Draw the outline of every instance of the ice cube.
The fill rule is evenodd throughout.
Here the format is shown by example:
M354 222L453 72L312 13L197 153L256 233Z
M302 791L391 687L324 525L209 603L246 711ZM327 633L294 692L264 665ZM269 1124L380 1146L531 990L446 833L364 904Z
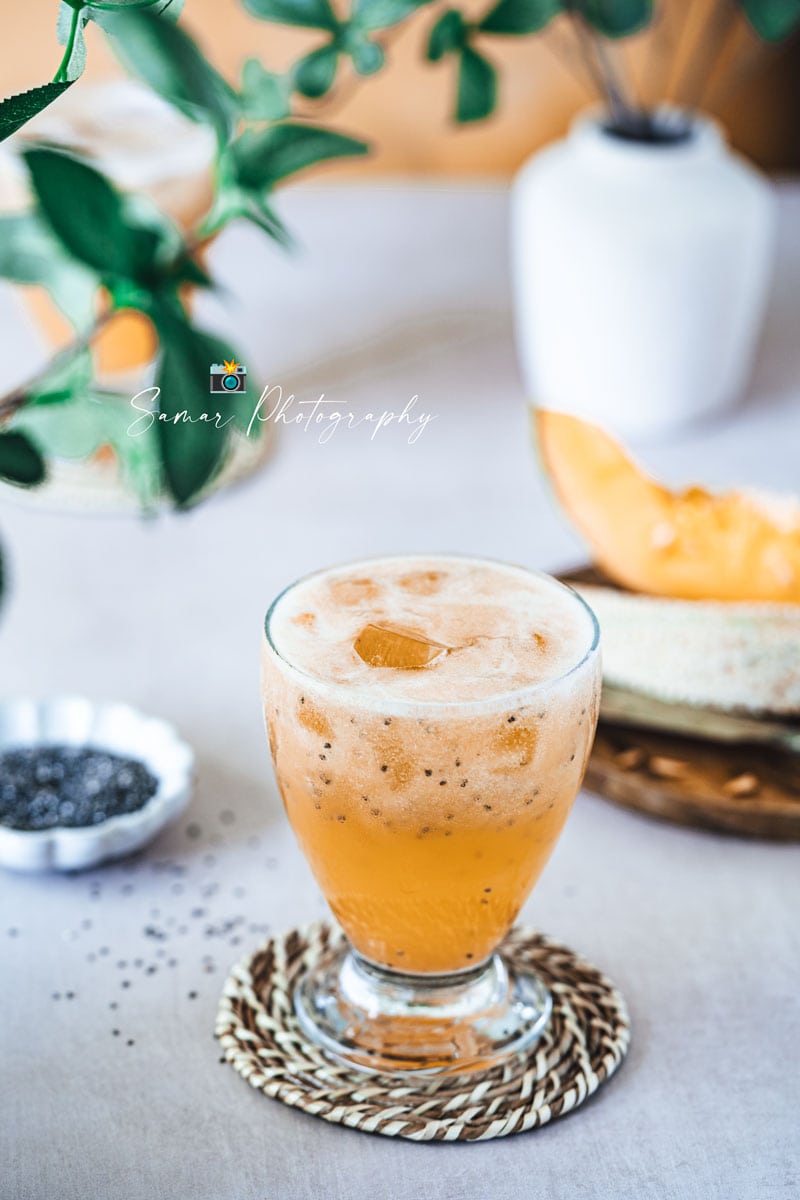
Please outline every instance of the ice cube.
M414 632L396 627L368 624L359 633L354 643L354 649L361 659L370 666L409 670L426 667L449 652L449 648Z

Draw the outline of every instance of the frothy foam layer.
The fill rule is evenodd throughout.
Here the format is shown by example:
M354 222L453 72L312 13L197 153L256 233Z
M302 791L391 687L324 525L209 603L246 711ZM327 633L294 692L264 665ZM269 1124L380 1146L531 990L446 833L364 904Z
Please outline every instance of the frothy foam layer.
M561 678L582 660L592 644L595 630L589 613L574 595L553 581L517 568L472 559L403 557L370 561L317 574L295 585L277 601L269 619L269 633L276 651L292 666L316 679L356 688L364 699L443 703L486 699Z

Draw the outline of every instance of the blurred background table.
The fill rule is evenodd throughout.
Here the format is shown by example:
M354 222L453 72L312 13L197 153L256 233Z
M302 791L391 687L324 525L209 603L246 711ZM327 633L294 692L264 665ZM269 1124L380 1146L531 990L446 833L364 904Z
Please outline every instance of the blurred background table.
M244 230L231 230L212 251L231 293L214 301L247 348L250 372L310 400L321 393L356 412L400 410L411 396L437 418L412 446L399 428L342 430L322 445L315 430L283 428L273 460L259 476L187 514L150 521L72 517L3 504L0 521L10 585L0 625L2 695L69 693L124 700L172 720L198 750L197 797L185 818L134 860L75 877L0 877L0 971L4 995L0 1039L0 1195L18 1200L263 1200L400 1200L527 1200L535 1196L627 1200L767 1200L798 1195L800 1080L794 1059L799 1040L800 874L796 847L730 839L655 823L583 794L525 917L606 969L627 994L633 1021L633 1050L619 1075L586 1108L540 1132L480 1146L412 1145L331 1127L263 1098L224 1065L210 1033L226 968L266 932L320 916L324 906L284 819L269 766L258 697L258 642L266 604L287 581L322 564L382 552L451 550L490 555L553 570L580 560L581 548L553 505L532 452L513 350L506 258L507 191L498 187L410 187L397 185L297 189L283 204L303 248L291 261ZM764 341L749 400L733 420L643 451L645 461L673 481L797 488L800 439L800 188L784 185L778 270ZM3 296L2 359L38 352L31 334L18 328Z

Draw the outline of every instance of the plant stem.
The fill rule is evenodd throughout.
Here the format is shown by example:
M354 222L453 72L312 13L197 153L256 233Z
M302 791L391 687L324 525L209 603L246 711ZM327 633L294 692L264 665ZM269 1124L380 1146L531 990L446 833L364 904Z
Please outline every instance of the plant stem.
M602 97L605 93L605 83L592 53L591 36L583 23L581 16L574 10L570 10L569 14L576 36L577 45L587 71L595 87Z
M73 8L69 33L63 57L55 76L53 82L67 82L69 65L73 54L78 33L84 5L80 5Z
M29 401L31 392L40 383L56 368L90 347L92 340L106 327L116 311L109 309L100 314L90 329L75 339L47 361L45 365L26 381L0 397L0 426L8 420Z
M600 39L595 36L583 19L581 14L573 8L569 12L585 65L600 95L606 100L615 126L624 129L629 125L630 108L623 96L612 67L601 46Z
M675 88L675 99L684 107L691 109L699 107L708 86L709 80L719 61L720 56L738 15L738 9L732 0L718 0L699 36L692 53L688 55L685 69Z
M645 89L644 107L654 108L665 103L667 96L667 86L678 40L676 33L674 21L677 4L662 3L656 6L653 22L648 31L648 43L642 77Z
M632 110L632 105L624 98L621 86L603 40L595 35L592 36L595 52L605 84L614 123L620 127L624 127Z
M540 37L541 43L564 69L568 71L574 80L584 90L587 85L586 62L568 31L559 26L559 22L551 22L546 29L541 32ZM589 71L588 83L591 88L595 83L594 75Z
M752 44L730 66L721 79L718 78L708 94L708 102L716 109L723 105L754 75L768 64L774 62L786 48L786 43L767 45L755 39Z
M355 70L352 63L348 61L343 80L341 73L333 86L324 96L313 99L308 98L295 91L290 101L291 117L302 120L313 120L318 112L323 111L327 118L337 113L356 91L362 78ZM374 39L380 46L387 62L389 48L406 27L402 23L390 29L378 32ZM295 107L296 102L300 103L300 108Z

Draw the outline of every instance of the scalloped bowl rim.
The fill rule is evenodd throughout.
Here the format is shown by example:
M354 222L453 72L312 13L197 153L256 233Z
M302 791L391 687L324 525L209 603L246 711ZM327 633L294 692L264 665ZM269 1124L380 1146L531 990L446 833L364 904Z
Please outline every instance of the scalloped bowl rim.
M10 749L44 745L81 745L138 759L157 778L157 788L151 798L136 812L114 815L95 825L74 827L58 825L42 830L23 830L0 824L0 865L23 870L48 869L65 870L86 869L110 858L120 857L142 847L184 810L191 796L195 759L194 751L170 722L150 715L127 704L114 701L93 701L77 695L62 695L43 699L21 698L0 701L0 753ZM61 844L66 850L84 847L82 866L60 866L58 848ZM103 726L112 724L133 735L128 743L125 736L103 737ZM143 740L154 735L159 738L155 752ZM65 731L70 718L73 722L76 733ZM32 862L32 851L36 849L38 862ZM101 733L91 733L99 725ZM48 858L43 857L52 845Z

